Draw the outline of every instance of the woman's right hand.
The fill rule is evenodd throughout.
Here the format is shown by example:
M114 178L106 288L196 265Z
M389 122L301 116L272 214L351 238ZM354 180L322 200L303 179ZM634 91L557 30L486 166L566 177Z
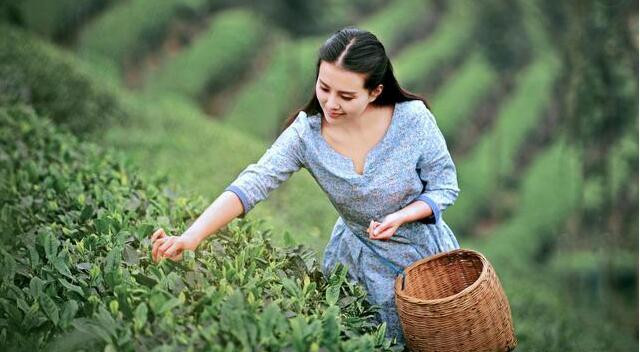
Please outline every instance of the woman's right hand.
M371 220L369 226L369 228L367 229L368 235L369 233L370 239L373 235L373 232L381 223L374 220Z
M183 235L179 236L168 236L161 227L159 230L155 231L151 237L152 247L152 259L156 262L160 261L163 257L176 261L182 260L182 252L185 250L195 250L199 243L191 237Z

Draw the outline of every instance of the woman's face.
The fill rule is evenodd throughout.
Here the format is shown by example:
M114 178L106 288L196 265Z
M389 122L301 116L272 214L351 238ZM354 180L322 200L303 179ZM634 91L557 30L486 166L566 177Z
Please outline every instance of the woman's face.
M363 88L365 75L345 70L332 63L321 61L318 78L316 82L316 95L324 113L325 118L330 122L352 119L361 115L365 110L370 102L374 100L380 94L382 87L381 85L370 94L367 89ZM332 112L340 115L332 116Z

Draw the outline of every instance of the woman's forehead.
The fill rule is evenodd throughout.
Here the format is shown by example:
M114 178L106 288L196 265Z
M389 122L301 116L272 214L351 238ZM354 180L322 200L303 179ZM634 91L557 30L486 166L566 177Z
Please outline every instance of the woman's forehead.
M320 66L318 80L333 89L346 93L351 93L364 90L364 79L363 74L353 72L342 69L334 64L328 63L323 61Z

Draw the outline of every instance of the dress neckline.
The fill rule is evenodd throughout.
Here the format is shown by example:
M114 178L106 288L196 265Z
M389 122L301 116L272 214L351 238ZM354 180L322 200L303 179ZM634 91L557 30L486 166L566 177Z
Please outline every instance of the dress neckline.
M322 134L322 113L315 114L318 118L317 123L318 129L317 129L319 138L324 146L331 152L351 165L349 172L358 178L365 177L369 168L368 166L370 160L385 143L392 133L397 122L398 106L400 102L395 102L390 123L381 139L365 154L363 165L363 173L361 174L357 173L355 169L355 164L353 160L334 149L326 140Z

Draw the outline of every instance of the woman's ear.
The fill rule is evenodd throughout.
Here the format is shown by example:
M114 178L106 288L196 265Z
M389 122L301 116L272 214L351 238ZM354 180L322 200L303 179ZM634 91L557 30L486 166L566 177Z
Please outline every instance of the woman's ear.
M372 92L370 95L369 103L370 102L372 102L377 99L377 97L381 94L383 89L383 85L381 84L379 84Z

